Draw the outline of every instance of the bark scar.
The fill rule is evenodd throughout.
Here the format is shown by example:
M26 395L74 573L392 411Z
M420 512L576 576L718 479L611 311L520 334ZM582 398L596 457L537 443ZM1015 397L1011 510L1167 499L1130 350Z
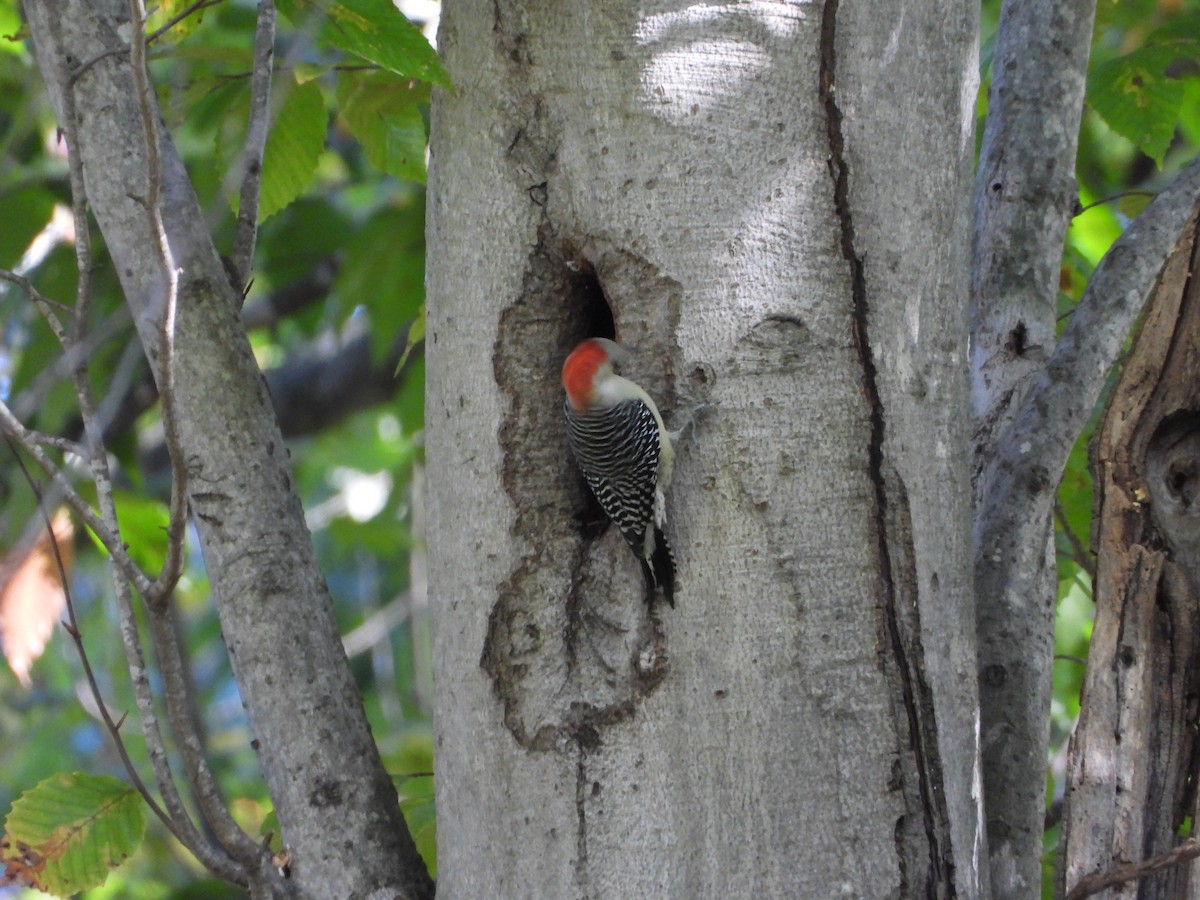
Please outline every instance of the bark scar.
M908 734L919 794L905 789L905 798L918 800L930 859L923 879L902 840L902 829L896 829L902 894L936 897L954 893L953 881L940 845L947 819L936 738L936 724L931 724L932 698L924 674L912 547L902 543L893 550L892 541L911 542L911 531L897 520L908 514L903 485L894 468L885 460L886 412L879 391L878 372L870 341L870 310L866 287L864 255L858 251L849 187L850 167L846 153L843 117L836 95L837 35L838 0L825 0L822 10L819 81L819 96L825 112L834 206L840 229L840 245L851 274L853 337L862 371L862 389L869 411L868 475L873 491L873 527L878 576L877 591L883 622L885 669L898 683L903 710L897 712L905 721L896 724ZM900 494L894 509L889 510L889 481ZM902 610L904 597L912 592L909 612ZM914 877L925 884L910 884Z
M577 885L585 889L588 885L588 828L586 802L587 794L586 749L580 740L576 745L577 756L576 767L576 793L575 802L577 819L576 842L575 877Z

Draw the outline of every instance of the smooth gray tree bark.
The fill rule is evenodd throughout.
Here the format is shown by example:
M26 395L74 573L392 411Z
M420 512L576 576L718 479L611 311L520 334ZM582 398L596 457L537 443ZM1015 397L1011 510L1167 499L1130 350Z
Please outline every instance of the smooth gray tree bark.
M1054 349L1057 301L1064 238L1076 203L1075 161L1096 0L1043 3L1038 0L1005 0L998 29L988 107L975 188L971 298L971 408L975 447L975 540L983 766L993 891L1000 897L1033 897L1041 883L1045 781L1034 774L1044 770L1049 738L1049 711L1057 582L1053 542L1053 509L1060 473L1079 430L1047 457L1021 457L1031 475L1019 491L1010 490L1008 471L995 472L993 464L1004 452L1010 424Z
M431 600L435 606L440 893L446 897L980 896L986 894L971 580L966 319L968 216L977 71L975 6L965 3L642 5L626 2L545 5L461 0L445 4L439 42L456 89L434 99L430 193L427 342ZM670 424L698 401L711 404L680 448L667 525L681 565L677 609L644 606L636 563L614 529L602 529L566 451L558 370L574 342L591 334L612 334L641 354L627 372L658 398Z
M159 190L162 226L180 276L175 332L175 402L190 488L189 501L233 667L291 864L288 882L273 878L269 858L246 862L257 897L269 891L305 898L364 897L379 889L404 898L432 896L432 885L403 823L393 785L380 760L333 621L328 592L317 566L300 504L291 483L285 446L240 319L238 298L219 259L187 175L154 108L161 162ZM24 5L40 67L60 118L72 108L76 119L62 123L82 163L88 203L100 227L158 383L162 386L163 319L167 306L167 280L147 211L149 157L130 63L130 6L122 0L27 0Z

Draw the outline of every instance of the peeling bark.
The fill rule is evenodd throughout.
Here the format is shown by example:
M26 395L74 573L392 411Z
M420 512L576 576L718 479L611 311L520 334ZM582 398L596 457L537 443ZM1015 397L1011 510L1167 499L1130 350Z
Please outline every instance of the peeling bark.
M1200 712L1200 427L1200 281L1194 275L1200 265L1200 223L1193 218L1192 227L1173 254L1160 279L1136 342L1096 433L1091 452L1096 495L1096 522L1092 544L1098 559L1095 587L1096 615L1078 725L1070 743L1060 879L1068 892L1083 876L1157 856L1181 844L1178 830L1186 817L1197 817L1195 775L1200 756L1194 725ZM1138 885L1139 898L1174 898L1194 894L1199 873L1192 862L1147 878Z

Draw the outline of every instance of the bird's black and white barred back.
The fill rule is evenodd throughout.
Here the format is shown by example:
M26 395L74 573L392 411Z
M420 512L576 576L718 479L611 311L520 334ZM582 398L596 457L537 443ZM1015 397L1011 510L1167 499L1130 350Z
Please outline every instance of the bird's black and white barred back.
M661 526L663 519L663 495L658 485L661 450L659 422L653 411L640 399L629 399L611 406L580 410L574 408L570 402L565 403L568 443L589 487L605 513L615 522L641 563L647 585L648 601L660 589L670 606L674 604L675 560Z

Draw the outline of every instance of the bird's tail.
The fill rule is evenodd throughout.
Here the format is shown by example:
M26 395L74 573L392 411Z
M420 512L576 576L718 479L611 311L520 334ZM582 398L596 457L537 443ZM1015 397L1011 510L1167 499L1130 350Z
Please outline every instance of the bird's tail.
M673 608L675 605L674 598L676 566L672 550L663 531L659 527L654 527L654 548L649 560L642 560L642 566L645 576L647 592L647 603L652 605L657 592L661 591L667 603Z

